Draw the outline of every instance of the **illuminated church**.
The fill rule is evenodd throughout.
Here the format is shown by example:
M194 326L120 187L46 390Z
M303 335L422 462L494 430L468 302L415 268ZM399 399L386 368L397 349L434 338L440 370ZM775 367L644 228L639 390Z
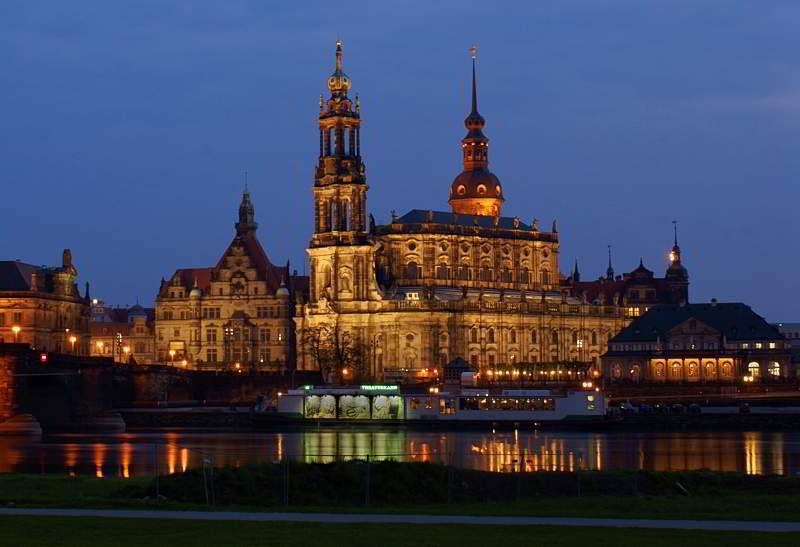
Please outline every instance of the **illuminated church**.
M298 303L295 320L297 335L297 369L321 369L321 353L308 334L327 326L359 348L367 367L363 374L379 380L416 380L441 374L445 365L460 357L476 370L513 372L517 363L579 363L599 372L599 356L606 351L608 339L629 323L631 314L626 309L627 297L614 294L607 300L586 297L598 288L562 274L559 269L559 236L555 221L550 230L543 229L535 218L529 223L502 214L506 198L501 180L489 170L489 139L484 133L486 122L478 110L474 49L472 53L472 109L464 121L467 132L462 140L463 168L448 187L449 211L416 209L392 218L389 224L377 226L367 210L368 185L361 150L360 102L349 97L353 81L344 73L342 43L337 41L335 70L328 79L329 98L320 98L319 127L319 154L313 185L314 230L309 244L310 284L306 302ZM612 275L607 287L619 285Z

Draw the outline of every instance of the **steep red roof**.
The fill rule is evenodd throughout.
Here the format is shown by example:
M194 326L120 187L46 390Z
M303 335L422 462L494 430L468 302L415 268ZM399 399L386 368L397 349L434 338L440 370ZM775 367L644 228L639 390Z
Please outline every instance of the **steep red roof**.
M184 268L176 270L171 279L177 275L182 286L188 290L192 289L196 282L197 287L207 294L215 272L225 266L225 258L230 252L231 247L237 244L241 244L256 270L258 279L266 282L268 292L275 293L282 281L289 282L289 270L287 266L276 266L272 264L254 233L252 232L243 236L236 236L229 245L214 267L194 268ZM159 291L160 295L164 296L171 285L171 281L167 281L162 284Z

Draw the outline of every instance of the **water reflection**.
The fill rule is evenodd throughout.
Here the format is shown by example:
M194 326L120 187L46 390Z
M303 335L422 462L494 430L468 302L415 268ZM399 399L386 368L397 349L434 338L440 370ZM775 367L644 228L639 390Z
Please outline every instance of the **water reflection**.
M538 431L486 432L426 432L403 430L322 429L281 433L198 433L176 432L116 435L97 437L77 435L51 436L40 441L0 438L0 472L44 472L127 477L149 475L156 471L173 473L207 464L236 466L251 463L276 461L286 457L301 461L326 463L344 459L360 459L429 462L451 462L460 467L499 472L521 472L621 469L738 471L749 474L791 474L800 472L800 432L607 433Z

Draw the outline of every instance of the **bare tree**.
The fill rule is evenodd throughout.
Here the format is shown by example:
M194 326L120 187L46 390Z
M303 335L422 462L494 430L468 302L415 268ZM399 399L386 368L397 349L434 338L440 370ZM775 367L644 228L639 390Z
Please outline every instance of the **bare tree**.
M322 323L316 326L304 329L302 339L305 352L313 358L324 379L332 382L337 380L343 383L370 380L368 360L368 352L365 346L351 330L341 329L338 318L332 323Z

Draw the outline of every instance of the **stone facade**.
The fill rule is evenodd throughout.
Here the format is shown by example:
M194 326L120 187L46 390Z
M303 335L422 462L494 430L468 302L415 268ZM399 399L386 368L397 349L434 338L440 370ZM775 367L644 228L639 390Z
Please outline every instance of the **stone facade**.
M481 371L522 362L578 362L599 371L599 356L605 352L607 341L629 322L620 306L582 301L561 285L558 231L554 221L551 231L541 230L536 218L529 225L516 218L500 216L505 201L499 179L488 170L488 140L482 132L485 122L477 111L477 98L473 95L473 110L465 122L469 134L462 141L464 168L452 184L448 196L452 211L414 210L398 218L394 213L391 224L377 226L366 211L366 171L360 152L360 108L346 96L352 81L343 73L341 43L336 44L336 70L328 82L330 99L320 101L320 148L314 183L314 229L309 246L310 278L308 300L297 308L298 369L314 370L322 368L318 350L307 335L328 325L340 338L346 332L367 364L361 374L376 380L430 379L440 374L444 364L460 356ZM335 376L349 373L346 368L332 371Z
M155 333L156 363L206 370L241 370L286 371L294 363L294 325L292 320L295 294L304 287L306 278L289 274L289 266L276 266L271 263L256 236L257 225L254 220L254 208L246 189L239 210L239 220L236 224L236 235L216 265L212 267L179 269L167 280L162 279L156 302Z
M658 305L634 321L610 341L609 350L603 357L605 377L608 382L661 383L688 382L732 383L782 381L797 378L791 357L791 345L780 332L742 303L713 303L708 304Z
M31 345L34 349L88 355L90 310L87 284L85 297L79 294L76 283L77 270L73 264L70 249L64 249L61 267L42 267L15 261L0 261L0 342L17 342Z

